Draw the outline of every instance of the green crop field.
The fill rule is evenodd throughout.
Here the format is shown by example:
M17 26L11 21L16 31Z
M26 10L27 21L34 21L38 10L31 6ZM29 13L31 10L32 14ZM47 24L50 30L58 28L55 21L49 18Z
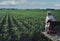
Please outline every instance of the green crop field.
M45 10L0 10L0 41L51 41L49 40L42 35L41 32L44 31L45 22L45 18L47 14L47 11ZM60 11L58 10L54 10L53 9L52 14L58 22L59 20L60 22Z

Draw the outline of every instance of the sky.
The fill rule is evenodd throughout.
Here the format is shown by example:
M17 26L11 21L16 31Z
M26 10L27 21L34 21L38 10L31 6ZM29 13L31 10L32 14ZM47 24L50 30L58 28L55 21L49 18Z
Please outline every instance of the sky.
M53 9L60 9L60 0L0 0L0 8L12 8L25 9L39 9L37 8L42 9L50 8Z

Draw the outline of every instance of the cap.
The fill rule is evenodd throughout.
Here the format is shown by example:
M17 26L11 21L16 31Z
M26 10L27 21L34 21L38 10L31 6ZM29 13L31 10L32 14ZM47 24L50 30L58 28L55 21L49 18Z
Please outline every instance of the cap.
M49 11L46 12L48 13L52 14L51 13L50 9Z

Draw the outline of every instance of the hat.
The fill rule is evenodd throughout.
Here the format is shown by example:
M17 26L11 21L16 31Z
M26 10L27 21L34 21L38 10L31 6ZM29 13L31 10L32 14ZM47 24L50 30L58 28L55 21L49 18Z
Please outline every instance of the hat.
M50 13L51 15L51 11L50 10L46 12L49 14Z

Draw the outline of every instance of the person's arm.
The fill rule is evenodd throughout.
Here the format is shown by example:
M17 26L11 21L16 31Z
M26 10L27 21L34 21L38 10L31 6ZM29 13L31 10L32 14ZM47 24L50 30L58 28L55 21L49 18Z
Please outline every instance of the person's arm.
M50 23L47 23L49 19L47 18L49 17L46 17L45 22L45 24L47 24L49 28Z
M47 18L46 16L45 22L47 25Z

